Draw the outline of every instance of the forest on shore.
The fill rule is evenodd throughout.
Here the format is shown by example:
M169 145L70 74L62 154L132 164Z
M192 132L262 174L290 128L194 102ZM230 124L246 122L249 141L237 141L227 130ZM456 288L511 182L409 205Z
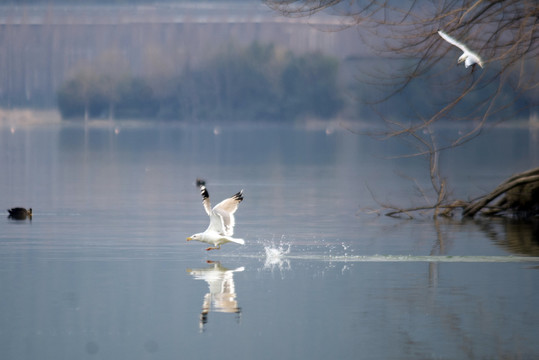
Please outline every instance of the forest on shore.
M232 45L223 52L201 64L187 66L179 76L161 73L151 77L134 76L120 70L128 67L121 64L123 60L116 54L103 57L81 67L58 89L58 106L63 118L154 118L180 120L190 119L205 120L226 119L247 120L253 119L262 120L291 119L304 116L329 119L342 109L344 101L338 82L338 59L319 53L313 53L298 56L288 51L279 51L272 45L263 45L255 42L243 48Z
M444 90L438 80L430 82L428 76L385 99L389 85L376 86L360 76L364 68L405 66L407 62L388 59L353 59L349 61L347 73L343 75L342 63L335 57L317 52L298 55L288 50L278 48L272 44L253 43L243 47L231 43L225 50L199 64L188 64L178 76L162 72L145 77L130 75L125 59L118 53L104 54L91 62L80 65L60 87L57 94L58 107L63 119L116 118L131 118L194 121L236 120L247 121L291 121L304 118L329 119L338 117L370 119L414 117L434 111L449 98L458 95L459 88L452 93ZM532 100L521 96L515 101L510 86L504 88L505 94L500 94L500 99L507 98L507 106L496 117L528 117ZM475 111L482 97L489 93L488 85L473 92L459 105L455 114L464 116ZM449 83L458 77L475 76L462 67L454 67L444 75Z

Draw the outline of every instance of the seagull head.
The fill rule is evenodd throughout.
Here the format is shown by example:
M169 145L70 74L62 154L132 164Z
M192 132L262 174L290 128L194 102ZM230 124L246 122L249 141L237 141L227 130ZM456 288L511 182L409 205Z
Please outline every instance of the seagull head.
M458 58L458 62L457 63L459 64L463 62L465 62L468 57L469 56L465 53L464 53Z
M194 234L189 237L187 237L187 241L198 240L199 242L202 238L202 234L200 233L196 233L198 234Z

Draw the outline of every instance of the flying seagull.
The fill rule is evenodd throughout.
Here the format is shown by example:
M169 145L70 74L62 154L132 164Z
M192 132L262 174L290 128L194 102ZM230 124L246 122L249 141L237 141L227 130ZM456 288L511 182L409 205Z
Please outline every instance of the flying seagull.
M209 247L205 250L218 250L223 243L233 242L239 244L245 244L245 240L232 237L235 223L234 213L237 211L238 205L243 199L243 190L242 190L231 197L222 201L212 209L210 203L209 194L205 186L201 184L200 189L203 200L204 209L205 209L210 218L210 222L209 226L204 232L200 233L194 234L187 238L187 241L195 240L212 245L214 247Z
M440 30L439 29L438 33L442 38L451 44L457 47L463 51L463 54L458 58L458 63L464 62L466 68L472 65L472 72L475 68L475 65L478 64L483 69L483 63L480 57L475 53L468 49L468 47Z

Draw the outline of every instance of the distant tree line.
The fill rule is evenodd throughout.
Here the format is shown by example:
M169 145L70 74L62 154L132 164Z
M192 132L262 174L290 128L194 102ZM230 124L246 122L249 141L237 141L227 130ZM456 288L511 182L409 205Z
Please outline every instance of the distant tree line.
M451 121L460 120L467 122L476 121L481 114L488 110L490 117L496 121L522 119L526 119L537 113L537 91L523 91L518 87L521 81L517 75L507 76L504 80L504 86L500 87L496 82L485 82L475 87L470 86L480 75L477 71L473 73L468 69L458 65L454 59L450 58L437 64L427 71L423 77L417 77L402 87L403 78L396 75L392 79L382 78L396 69L409 67L415 59L388 59L380 58L375 61L368 59L359 61L356 65L358 72L355 79L359 80L348 84L347 90L356 101L352 113L362 119L382 119L391 122L399 122L426 121L455 98L459 99L458 103L452 105L451 112L445 114L443 119ZM500 64L492 63L484 70L487 74L498 73L504 70ZM492 93L496 94L497 108L489 110ZM533 70L534 64L526 61L521 67L522 71ZM377 78L371 74L373 70L383 74ZM462 92L466 92L466 97L460 98Z
M361 59L354 63L350 74L342 76L340 60L320 53L295 54L271 45L255 42L245 48L232 44L212 58L200 64L186 66L178 76L170 73L171 69L161 66L156 73L143 77L130 75L128 62L119 53L109 53L87 64L81 64L60 88L57 95L59 109L63 118L154 118L178 120L248 120L287 121L304 118L328 119L340 115L348 118L379 119L405 121L409 119L426 117L449 99L456 97L463 90L459 87L448 89L443 84L453 83L463 76L472 80L474 75L452 63L433 68L431 72L439 74L444 69L443 83L437 78L428 76L415 81L399 92L381 102L385 89L361 78L361 71L375 66L383 69L406 65L406 60L384 59ZM505 104L491 116L499 119L530 116L534 99L531 92L515 98L514 87L506 86L498 92L498 101ZM452 119L464 119L484 109L494 83L473 90L454 108ZM394 90L395 84L390 82L386 88Z
M344 102L341 87L338 82L339 64L338 59L319 53L300 55L278 50L272 45L264 45L256 42L244 48L231 45L224 51L205 63L195 66L187 66L179 76L161 74L160 78L144 78L130 75L118 59L108 59L98 64L82 65L58 90L58 106L63 118L156 118L186 120L215 120L224 119L247 120L288 120L303 117L330 118L342 110Z

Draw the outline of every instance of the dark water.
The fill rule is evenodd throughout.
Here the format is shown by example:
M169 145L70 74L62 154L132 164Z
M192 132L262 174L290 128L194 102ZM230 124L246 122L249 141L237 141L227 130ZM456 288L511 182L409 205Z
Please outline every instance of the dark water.
M412 183L398 174L416 177L419 185L428 185L422 159L387 159L405 149L401 145L382 143L338 129L307 131L281 127L177 127L161 125L84 128L66 125L0 130L0 203L2 207L24 206L34 208L33 221L0 220L0 353L4 359L195 359L199 358L250 359L298 359L537 358L539 235L537 225L507 221L397 220L368 214L364 209L378 207L374 199L406 205L421 201ZM509 175L539 164L538 135L519 129L496 130L442 157L443 169L456 196L475 196L487 191ZM220 251L206 252L202 243L186 242L187 235L204 230L208 223L194 179L204 177L214 203L244 188L245 199L237 213L236 236L246 239L246 245L226 244Z

